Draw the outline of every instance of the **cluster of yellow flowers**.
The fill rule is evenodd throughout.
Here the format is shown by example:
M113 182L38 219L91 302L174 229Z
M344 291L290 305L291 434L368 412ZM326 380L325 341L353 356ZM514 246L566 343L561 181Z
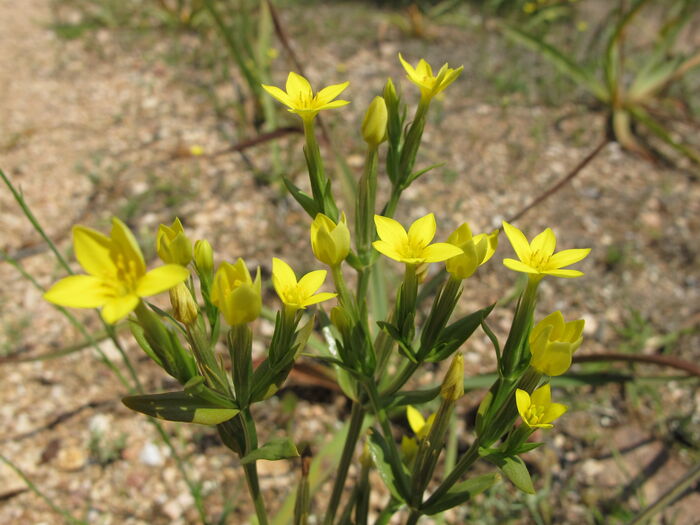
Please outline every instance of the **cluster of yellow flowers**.
M404 128L394 84L388 80L383 97L374 98L362 122L361 133L368 146L368 162L359 185L355 213L355 249L345 213L336 205L314 135L313 121L320 111L344 106L350 102L336 99L348 86L348 82L328 86L315 94L307 79L291 71L284 90L274 86L262 87L304 121L305 151L312 195L308 195L285 179L289 191L311 217L310 246L316 259L330 268L337 293L321 292L328 271L316 269L298 278L291 265L279 258L272 258L272 285L283 305L277 320L266 362L254 369L252 363L252 331L248 325L260 317L263 305L261 269L251 272L242 258L215 266L213 249L207 240L190 241L179 218L169 225L160 225L156 238L156 252L164 264L149 271L133 234L125 224L114 217L110 237L84 226L73 227L74 254L87 275L72 275L55 283L44 295L49 302L76 308L100 308L103 321L114 324L135 311L138 322L132 325L136 339L153 359L183 384L184 392L163 394L196 410L189 420L179 410L167 415L175 420L220 424L223 442L242 457L258 446L240 436L255 430L247 407L270 396L283 383L313 328L313 321L298 330L304 308L338 297L338 304L330 313L338 354L328 358L338 371L339 384L353 401L360 415L353 430L356 441L368 397L377 411L377 396L392 397L424 361L441 361L455 354L438 394L442 399L439 411L425 420L415 407L407 406L407 416L416 438L404 438L401 446L405 463L413 465L412 486L404 501L420 514L452 486L445 482L426 503L421 500L437 462L451 412L464 391L464 364L457 350L480 324L491 335L484 321L493 306L449 324L465 281L496 254L500 230L474 235L468 223L461 223L444 242L433 242L438 228L434 214L428 213L406 228L392 217L401 192L423 172L412 172L430 100L456 80L463 70L443 65L436 75L424 59L414 67L398 55L410 81L420 88L421 99L413 122ZM556 252L556 236L549 227L529 241L522 231L504 221L502 227L517 257L502 260L508 269L528 275L528 283L519 300L504 350L492 336L498 360L498 377L478 411L476 447L488 451L484 457L513 457L525 450L523 443L536 428L549 428L568 408L552 401L548 377L561 375L571 366L573 353L581 346L584 320L566 321L559 310L534 323L537 288L544 276L575 278L584 273L567 267L586 258L590 249L568 249ZM374 319L388 342L372 333L365 299L368 274L380 254L405 265L404 281L397 292L395 310L386 320ZM448 276L436 296L420 335L416 337L417 288L427 274L428 264L442 262ZM375 213L377 147L388 141L387 171L392 187L391 197L380 215ZM230 327L226 340L233 365L230 379L215 354L221 315ZM168 290L173 314L163 323L159 309L147 309L143 299ZM389 382L383 375L394 342L403 355L403 369ZM124 402L133 409L163 418L162 407L152 409L150 396L133 396ZM358 291L353 295L346 287L341 269L346 261L358 272ZM165 325L173 319L182 325L191 353ZM453 483L476 456L466 455L447 479ZM348 465L344 465L340 485L335 487L331 509L336 510ZM489 448L510 429L510 433L500 450ZM203 306L196 301L195 278L199 279ZM400 452L390 452L390 461L399 461ZM512 429L519 413L522 425ZM350 457L355 442L348 444Z

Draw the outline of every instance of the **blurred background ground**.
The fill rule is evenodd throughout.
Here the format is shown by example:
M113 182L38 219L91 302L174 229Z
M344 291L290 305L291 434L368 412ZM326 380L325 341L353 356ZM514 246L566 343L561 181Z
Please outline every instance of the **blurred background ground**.
M241 83L236 72L215 69L217 51L188 31L108 23L87 25L79 2L0 0L0 165L23 194L51 238L69 255L71 226L77 222L105 231L113 214L125 220L139 236L148 259L153 259L156 226L180 216L190 237L210 239L218 261L244 257L269 277L272 256L281 256L307 271L315 266L307 241L308 219L277 181L265 176L274 170L269 142L238 153L211 155L255 134L233 117ZM410 31L411 11L358 2L282 2L278 8L286 31L314 86L351 80L346 96L353 104L324 116L339 151L358 175L363 159L357 131L366 105L391 75L412 103L417 99L396 58L399 51L413 62L422 56L433 64L465 65L465 73L434 106L419 164L446 163L407 190L397 215L404 223L435 210L442 239L465 219L479 232L493 228L570 170L605 137L605 116L539 58L493 34L480 10L470 3L456 11L449 23L423 19L422 35ZM194 523L198 516L174 462L145 417L128 411L119 401L126 391L89 349L51 360L7 363L8 359L38 356L80 342L81 336L8 264L0 264L0 352L2 369L0 450L64 508L95 523ZM677 356L696 363L700 360L700 189L696 168L683 160L650 162L611 143L574 181L516 223L531 236L551 225L563 247L593 247L592 255L579 266L587 275L577 281L545 280L538 314L561 308L567 318L586 318L586 338L580 354L609 351ZM698 460L700 404L697 381L683 379L677 371L650 366L588 364L576 370L633 374L654 379L559 389L571 409L554 432L541 437L548 445L527 456L539 493L527 498L503 483L485 495L479 516L468 508L448 513L448 523L622 523L656 498ZM227 502L235 507L228 523L246 523L250 508L237 460L220 444L213 428L164 424L187 459L193 476L202 482L208 511L214 520ZM296 442L309 441L316 450L347 416L347 405L339 394L299 380L258 412L264 428L289 428ZM0 249L20 256L24 268L46 287L63 274L7 191L0 191ZM0 523L57 523L59 519L7 466L0 466ZM511 292L515 277L499 263L511 250L503 241L494 260L471 280L461 302L465 312L480 308ZM265 498L273 511L300 475L295 462L275 462L260 467ZM477 333L464 349L468 375L494 371L495 358L486 338ZM288 176L303 184L304 166L299 135L288 135L276 142ZM664 512L662 523L696 524L700 496L695 488ZM147 392L174 387L124 336ZM274 44L273 80L280 86L292 66L280 45ZM460 404L467 444L474 410L484 392L474 391ZM493 313L494 327L502 337L510 324L508 307ZM592 21L604 11L607 2L590 1L580 8ZM687 29L686 45L700 45L699 20ZM697 138L697 125L682 122L678 131ZM117 350L105 342L102 350L118 361ZM95 329L99 328L92 313L79 312ZM322 509L328 487L316 496ZM191 147L202 147L204 155L192 156ZM282 125L297 123L283 114ZM257 331L270 334L262 320Z

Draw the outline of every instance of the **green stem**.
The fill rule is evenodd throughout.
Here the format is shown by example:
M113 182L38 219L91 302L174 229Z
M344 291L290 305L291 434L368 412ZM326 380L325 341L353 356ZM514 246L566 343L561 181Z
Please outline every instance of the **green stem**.
M244 465L244 469L248 488L256 510L256 514L258 521L258 525L268 525L268 520L263 498L260 489L259 480L257 470L257 462L253 461ZM254 422L248 408L241 412L241 416L243 420L243 425L245 449L242 454L244 455L249 453L257 448L257 435Z
M356 305L354 300L346 285L341 266L342 265L338 264L330 267L335 287L339 294L341 303L350 314L354 320L358 320L358 314Z
M421 515L421 512L417 510L413 510L409 516L409 517L406 522L406 525L416 525Z
M68 523L75 524L80 524L87 525L87 521L80 520L71 515L68 511L60 507L48 496L41 491L26 475L22 470L2 454L0 454L0 460L6 464L20 477L31 491L46 502L56 513L61 515Z
M454 484L458 482L461 477L473 464L479 457L479 448L480 444L477 438L457 463L454 468L443 481L423 505L424 508L431 505L445 495Z
M419 367L419 364L407 360L402 362L400 370L394 374L392 382L381 392L381 396L384 397L390 396L402 388Z
M362 425L364 418L364 411L361 403L354 401L352 406L348 432L338 467L331 495L323 523L325 525L332 525L336 513L341 499L349 467L362 429Z
M501 375L507 379L514 380L521 371L523 352L525 345L524 339L528 336L529 328L532 322L533 314L537 298L537 289L539 284L540 278L529 278L526 288L518 304L517 308L508 337L503 349L502 356L502 367L500 371Z

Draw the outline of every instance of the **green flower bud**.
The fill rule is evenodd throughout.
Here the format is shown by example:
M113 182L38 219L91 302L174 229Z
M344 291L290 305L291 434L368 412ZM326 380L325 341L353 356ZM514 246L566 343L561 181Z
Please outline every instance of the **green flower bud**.
M440 389L440 396L447 401L456 401L464 395L464 365L463 356L459 353L454 356Z
M214 269L213 252L211 244L206 240L197 240L194 245L194 259L198 272L208 275L212 274Z
M383 97L376 96L371 103L365 115L361 128L363 139L367 142L370 147L375 148L380 144L386 140L387 136L386 134L388 113L386 103Z
M197 319L198 313L197 305L188 288L184 283L180 283L169 291L170 299L173 310L172 314L175 319L186 325L191 325Z

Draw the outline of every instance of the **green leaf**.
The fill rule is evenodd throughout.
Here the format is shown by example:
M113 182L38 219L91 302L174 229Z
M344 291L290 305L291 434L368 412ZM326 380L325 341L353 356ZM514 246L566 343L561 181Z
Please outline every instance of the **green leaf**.
M639 106L628 108L631 115L645 126L662 140L695 163L700 165L700 154L693 149L678 142L673 139L668 131L658 122L649 115L644 109Z
M465 342L489 315L495 306L495 303L487 307L473 313L456 321L445 328L441 333L437 343L427 356L426 361L433 362L438 362L448 358L453 353Z
M284 176L282 177L285 186L294 199L300 204L310 217L314 218L319 212L318 207L314 199L297 187L291 180Z
M383 407L389 409L409 405L418 405L430 402L438 396L440 391L440 386L429 389L410 391L401 391L395 394L384 401Z
M429 506L421 509L426 515L433 515L458 506L466 502L475 496L487 490L500 480L501 476L497 473L489 473L454 485L443 497Z
M374 464L378 471L382 479L394 498L405 503L407 501L409 492L408 487L408 474L403 464L399 465L393 465L389 459L390 455L388 449L388 445L380 434L373 430L370 435L369 446L370 454Z
M293 442L288 438L274 439L268 442L247 454L241 460L241 464L245 465L260 460L266 460L273 461L292 458L299 457L299 453Z
M424 169L417 172L412 173L402 185L401 184L402 189L406 189L410 184L423 175L434 169L444 166L447 163L440 163L434 164Z
M601 82L589 71L577 64L570 58L551 45L546 43L535 36L522 31L513 27L503 26L502 30L506 36L515 42L526 46L537 52L551 63L562 73L566 75L576 83L581 85L589 91L595 97L604 102L608 102L609 98L609 94Z
M496 465L501 471L517 488L526 493L530 494L534 494L535 492L530 475L524 462L519 456L504 456L500 454L492 454L483 458Z
M528 452L537 448L545 444L541 442L526 442L521 445L515 450L513 452L514 455L519 455Z
M184 392L171 392L167 393L127 396L121 400L129 408L138 412L160 419L179 422L188 422L206 425L216 425L235 417L240 411L236 408L223 408L213 403L192 396Z

